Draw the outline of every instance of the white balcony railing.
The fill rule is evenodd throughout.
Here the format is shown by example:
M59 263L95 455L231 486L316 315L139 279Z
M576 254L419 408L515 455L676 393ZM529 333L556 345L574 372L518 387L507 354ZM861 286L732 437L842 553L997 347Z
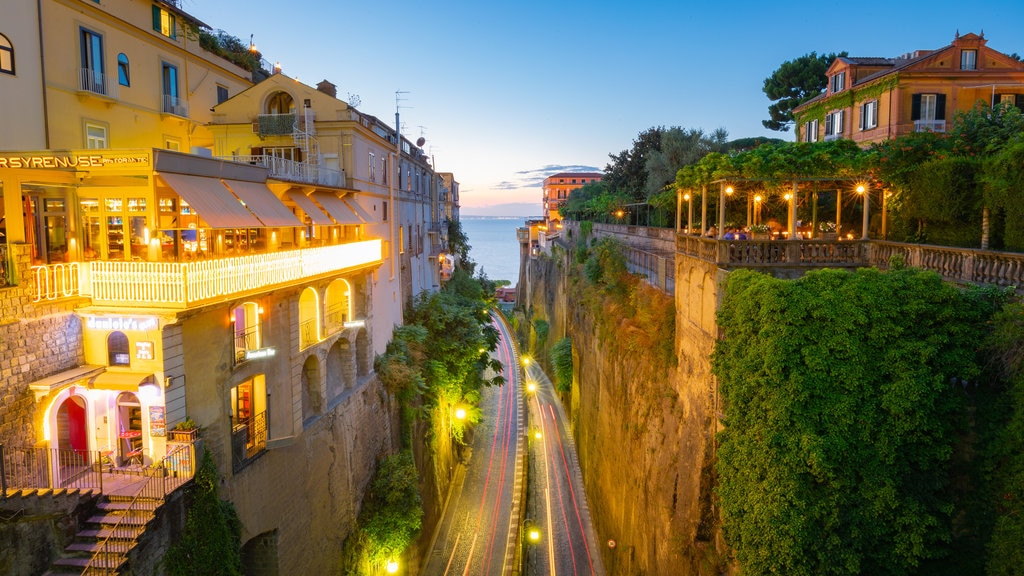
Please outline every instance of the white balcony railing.
M188 104L186 100L182 98L165 94L163 97L163 112L167 114L171 114L185 118L188 118Z
M216 299L221 299L318 276L379 265L382 260L382 240L376 239L338 245L183 263L100 261L33 267L37 287L35 302L76 296L91 297L93 305L179 309Z
M89 92L117 99L117 86L116 82L111 82L109 76L94 69L88 68L80 68L79 81L79 90L82 92Z
M923 132L927 131L940 133L944 133L946 130L946 124L945 120L914 120L914 132Z
M260 166L266 168L270 176L278 179L336 187L345 187L345 172L319 166L315 164L304 163L269 155L234 155L232 156L219 157L219 159Z

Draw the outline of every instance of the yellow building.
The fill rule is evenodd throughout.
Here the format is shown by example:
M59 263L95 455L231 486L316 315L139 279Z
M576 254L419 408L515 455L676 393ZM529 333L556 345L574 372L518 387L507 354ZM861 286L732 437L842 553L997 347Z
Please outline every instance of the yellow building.
M202 427L201 438L218 463L223 495L236 503L246 548L271 554L282 573L326 573L354 521L378 455L393 450L397 425L390 397L373 374L373 353L382 351L402 316L402 303L440 283L448 219L457 214L457 183L434 173L422 150L379 120L279 73L253 84L247 71L199 46L198 33L206 27L169 2L41 0L38 22L35 2L16 0L11 19L0 20L0 90L25 99L24 111L9 107L0 116L0 368L0 396L16 399L0 408L0 444L50 450L78 458L110 458L115 472L132 473L154 464L169 465L171 428L188 418ZM55 467L54 483L68 476L63 465Z

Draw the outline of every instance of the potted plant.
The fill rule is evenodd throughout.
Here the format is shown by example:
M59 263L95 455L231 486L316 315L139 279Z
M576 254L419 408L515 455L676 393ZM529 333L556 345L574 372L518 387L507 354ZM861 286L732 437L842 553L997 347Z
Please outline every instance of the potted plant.
M771 229L770 231L770 226L767 224L754 224L750 226L750 231L753 239L758 240L768 240Z
M153 463L145 468L144 471L145 475L151 477L165 477L167 474L167 470L164 465L164 461L159 461Z
M172 442L190 443L195 442L197 438L199 427L191 418L186 418L185 420L179 422L170 432Z
M833 240L837 239L837 230L835 222L827 221L819 222L818 227L822 240Z

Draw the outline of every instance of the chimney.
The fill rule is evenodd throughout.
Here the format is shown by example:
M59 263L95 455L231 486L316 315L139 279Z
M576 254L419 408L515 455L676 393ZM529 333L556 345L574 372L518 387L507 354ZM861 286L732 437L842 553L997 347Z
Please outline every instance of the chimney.
M317 84L317 90L330 96L336 98L337 96L337 86L325 79Z

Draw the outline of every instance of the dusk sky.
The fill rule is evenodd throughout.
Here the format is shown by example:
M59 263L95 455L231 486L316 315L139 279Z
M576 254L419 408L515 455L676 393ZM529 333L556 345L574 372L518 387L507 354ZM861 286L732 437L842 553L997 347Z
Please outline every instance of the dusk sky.
M983 32L991 47L1001 52L1024 54L1024 0L857 3L830 1L591 1L528 0L517 2L418 1L354 2L343 0L288 2L261 0L181 0L183 9L203 22L248 42L250 35L268 63L280 62L283 73L313 87L324 78L337 85L340 100L358 94L360 110L393 125L397 91L401 91L402 134L413 141L423 135L437 171L453 172L460 183L462 214L539 216L542 179L558 171L603 170L611 154L629 149L637 134L653 126L727 130L731 139L755 136L793 138L792 132L773 132L762 127L770 103L762 90L764 80L782 63L809 53L849 52L851 56L893 57L920 49L936 49L950 44L956 33Z

